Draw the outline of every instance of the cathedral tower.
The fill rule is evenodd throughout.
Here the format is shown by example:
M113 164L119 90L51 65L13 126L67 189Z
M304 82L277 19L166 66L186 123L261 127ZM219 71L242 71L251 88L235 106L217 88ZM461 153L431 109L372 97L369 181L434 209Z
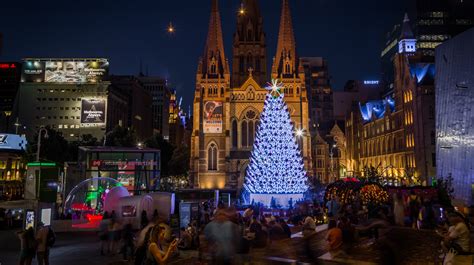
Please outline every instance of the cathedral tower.
M194 111L193 129L191 141L191 152L190 167L191 181L194 187L207 188L211 189L218 188L223 188L225 184L225 158L226 134L229 134L226 122L229 105L227 101L230 85L230 73L228 61L225 56L220 15L218 8L218 0L211 0L211 12L208 33L203 56L199 60L196 78L196 87L193 105Z
M232 88L239 87L248 79L250 72L254 79L259 85L264 86L268 80L267 73L266 47L265 38L265 34L263 30L263 19L259 11L258 0L242 0L242 5L240 10L237 15L237 26L233 41L232 80Z
M290 112L297 135L303 157L306 170L311 173L311 139L309 129L309 123L308 100L305 85L305 80L304 69L297 56L296 51L296 43L292 23L292 19L289 4L289 0L282 0L282 7L277 47L276 55L273 59L272 74L272 78L281 81L284 87L285 100L289 108Z

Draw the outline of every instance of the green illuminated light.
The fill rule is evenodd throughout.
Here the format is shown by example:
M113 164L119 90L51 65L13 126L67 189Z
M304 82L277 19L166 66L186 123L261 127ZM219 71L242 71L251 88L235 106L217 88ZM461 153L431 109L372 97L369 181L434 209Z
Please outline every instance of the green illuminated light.
M28 167L33 166L40 166L51 167L55 167L56 165L56 163L40 162L31 162L27 164Z

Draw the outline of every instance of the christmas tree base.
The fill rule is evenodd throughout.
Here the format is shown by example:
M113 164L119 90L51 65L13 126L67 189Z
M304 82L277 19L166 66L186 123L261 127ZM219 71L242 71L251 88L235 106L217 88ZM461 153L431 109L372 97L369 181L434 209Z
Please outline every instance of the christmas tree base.
M304 200L304 196L301 192L301 194L260 194L250 193L250 202L255 204L260 203L267 207L284 208L289 208L290 206L290 199L292 203L291 207L293 207L297 201Z

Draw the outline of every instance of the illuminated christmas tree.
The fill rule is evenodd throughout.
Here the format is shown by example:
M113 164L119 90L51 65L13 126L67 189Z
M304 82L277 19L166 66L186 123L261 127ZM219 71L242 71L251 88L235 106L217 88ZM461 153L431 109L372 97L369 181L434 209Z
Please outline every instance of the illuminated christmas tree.
M272 80L272 85L267 88L269 92L266 97L257 132L248 168L247 168L243 194L244 200L248 202L261 203L266 206L275 205L279 205L283 207L288 207L290 199L293 202L303 199L303 195L308 189L307 183L307 178L300 150L295 138L295 134L288 109L284 100L284 96L281 92L281 86L276 80Z

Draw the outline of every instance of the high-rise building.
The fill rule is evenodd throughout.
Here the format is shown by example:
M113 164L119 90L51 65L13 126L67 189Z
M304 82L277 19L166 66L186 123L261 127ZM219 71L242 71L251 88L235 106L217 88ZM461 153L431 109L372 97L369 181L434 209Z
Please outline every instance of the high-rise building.
M18 122L26 129L17 133L26 133L27 139L31 140L37 132L39 128L48 126L62 133L65 138L70 141L78 140L81 135L90 134L99 139L104 136L106 124L107 90L110 83L103 80L107 76L109 64L107 59L99 58L28 58L23 60L20 89L17 96L14 116L18 118Z
M152 100L152 124L154 133L161 134L167 141L169 138L169 122L168 124L169 116L169 108L171 92L170 91L166 79L160 77L156 77L141 75L139 75L138 78L145 90L151 94Z
M19 125L13 119L12 114L14 110L14 104L18 89L19 89L21 74L21 64L14 62L0 62L0 128L0 132L15 132ZM13 126L16 124L16 127Z
M233 58L238 60L236 69L238 78L232 80L242 84L238 86L231 86L231 76L228 62L225 56L220 16L218 9L217 0L211 0L211 14L208 34L203 56L199 61L196 79L196 87L193 106L193 127L191 139L190 182L194 187L211 189L218 188L238 189L242 187L255 137L255 133L263 107L267 91L262 84L263 73L257 73L254 69L239 71L239 56ZM283 0L277 51L272 69L272 78L277 78L283 85L283 92L295 129L302 131L299 141L306 170L311 173L310 135L308 129L308 104L305 85L304 72L296 53L296 47L288 1ZM255 53L261 58L264 54L264 34L261 30L261 19L258 13L257 1L243 1L243 9L248 10L239 16L249 14L250 18L240 18L237 24L240 27L244 21L254 21L257 17L260 22L250 23L249 28L242 41L236 41L237 44L234 55L251 53L255 64ZM257 33L259 41L255 43L254 47L246 42L256 38ZM264 61L262 60L260 69L265 70ZM240 36L240 28L235 35ZM240 79L245 74L244 80Z
M429 56L434 57L435 53L435 48L446 40L450 39L459 34L474 26L474 0L417 0L415 1L410 1L409 14L415 23L412 26L414 30L417 42L417 49L425 56Z
M450 176L453 178L454 200L457 205L469 206L473 204L473 182L474 170L473 166L474 138L474 127L473 123L474 111L474 60L474 28L473 28L440 45L436 49L436 125L436 164L437 176L445 178Z
M302 57L301 60L305 75L305 84L307 91L309 104L311 128L312 132L321 125L329 122L332 123L334 119L333 106L333 91L331 86L327 60L321 57Z
M434 62L434 51L436 47L445 41L461 33L474 26L474 0L415 0L410 2L408 9L408 14L405 14L405 18L403 23L397 23L386 35L384 41L383 49L381 53L382 79L384 83L387 94L393 92L394 70L393 65L395 54L399 52L399 44L402 35L407 33L402 31L408 28L404 24L411 26L413 35L412 39L416 39L416 50L420 52L419 59L421 63L430 63Z
M251 71L254 79L260 86L265 86L268 77L267 74L267 66L266 47L265 34L263 28L263 19L259 11L258 0L243 0L240 10L237 17L237 27L234 34L233 45L232 78L231 76L232 87L240 87L248 78L249 71Z
M110 82L111 84L109 89L110 91L117 90L116 93L120 93L125 94L128 99L128 118L124 126L134 129L139 140L143 141L149 138L153 135L152 110L152 97L149 91L146 90L138 77L125 75L126 76L119 76L115 75L109 77Z

